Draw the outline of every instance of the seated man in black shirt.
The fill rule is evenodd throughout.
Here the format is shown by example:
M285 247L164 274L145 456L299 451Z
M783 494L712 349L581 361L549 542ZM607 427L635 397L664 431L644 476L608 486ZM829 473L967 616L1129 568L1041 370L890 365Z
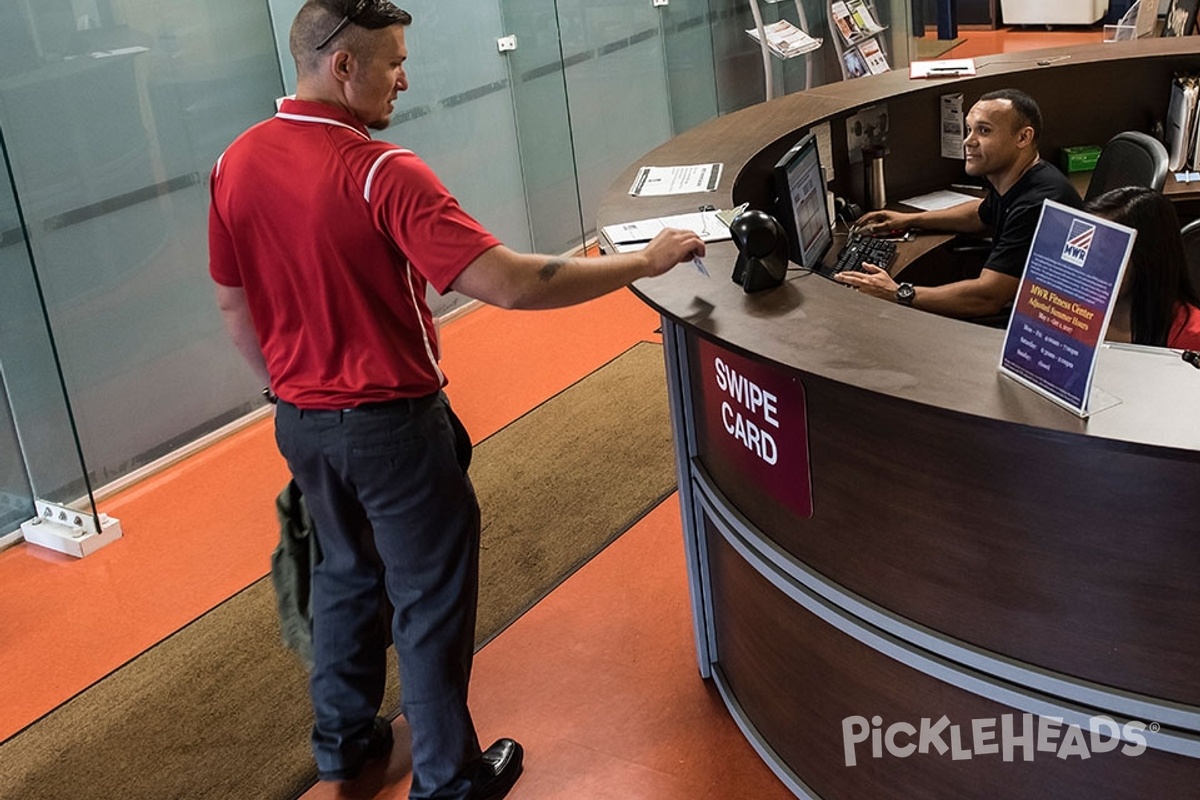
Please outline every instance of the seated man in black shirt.
M1008 89L984 94L966 116L965 170L969 175L986 178L990 184L987 197L942 210L916 213L877 211L864 215L860 221L868 233L919 228L969 234L991 234L993 244L979 277L938 286L916 287L894 281L886 271L867 265L865 273L846 271L836 278L866 293L942 315L966 319L1000 314L1013 302L1045 198L1078 208L1083 204L1077 191L1060 171L1040 159L1038 148L1042 119L1038 104L1025 92Z

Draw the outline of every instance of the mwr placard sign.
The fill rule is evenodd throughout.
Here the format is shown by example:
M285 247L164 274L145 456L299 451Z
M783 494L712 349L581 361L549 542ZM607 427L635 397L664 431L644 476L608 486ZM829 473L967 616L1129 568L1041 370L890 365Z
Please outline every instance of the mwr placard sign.
M698 413L715 455L726 460L780 502L802 516L811 517L813 513L804 389L799 381L780 368L752 361L699 338L697 342L701 395Z
M1136 234L1132 229L1050 201L1045 201L1011 315L999 370L1082 417L1087 415L1098 346L1103 338Z

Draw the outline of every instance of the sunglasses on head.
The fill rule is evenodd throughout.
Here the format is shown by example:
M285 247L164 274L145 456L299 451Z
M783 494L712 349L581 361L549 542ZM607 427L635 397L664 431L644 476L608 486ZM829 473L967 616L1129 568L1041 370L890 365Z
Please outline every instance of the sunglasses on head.
M327 46L333 39L370 6L374 4L375 0L356 0L354 6L349 12L345 14L337 25L333 29L314 49L318 51Z

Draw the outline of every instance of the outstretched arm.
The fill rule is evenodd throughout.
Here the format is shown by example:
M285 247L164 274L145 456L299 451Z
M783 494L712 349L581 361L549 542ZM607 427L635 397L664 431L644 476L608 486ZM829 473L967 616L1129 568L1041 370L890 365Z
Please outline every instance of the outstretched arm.
M502 245L487 250L464 269L450 288L465 295L500 307L512 309L539 309L563 307L587 301L621 288L640 278L663 274L679 263L705 254L705 246L701 237L691 231L668 229L659 233L646 248L638 252L595 257L557 257L517 253Z

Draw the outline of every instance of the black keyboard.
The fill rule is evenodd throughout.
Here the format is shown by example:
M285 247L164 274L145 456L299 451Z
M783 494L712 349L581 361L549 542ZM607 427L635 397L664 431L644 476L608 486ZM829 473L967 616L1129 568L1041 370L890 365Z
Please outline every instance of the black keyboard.
M871 263L885 270L889 269L895 259L897 247L896 242L888 239L878 238L853 230L848 236L838 256L836 264L832 270L833 274L848 270L862 272L863 263Z

